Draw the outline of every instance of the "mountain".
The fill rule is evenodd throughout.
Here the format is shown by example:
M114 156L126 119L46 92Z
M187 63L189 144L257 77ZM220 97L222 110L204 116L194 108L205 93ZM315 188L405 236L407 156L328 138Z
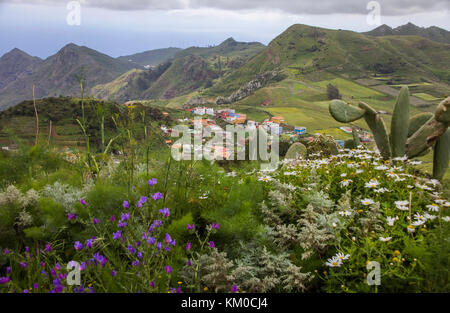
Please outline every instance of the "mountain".
M85 89L87 95L93 86L113 80L123 73L137 66L129 62L116 59L84 46L80 46L73 44L68 44L55 54L40 62L37 59L33 66L27 66L25 73L23 72L14 80L0 90L0 110L7 108L32 97L32 85L35 84L35 94L36 98L58 95L72 96L80 94L80 86L75 76L84 73L85 79Z
M169 47L171 48L156 49L130 55L118 57L117 59L134 63L139 65L143 67L153 67L158 65L174 57L176 53L182 50L181 48L177 48Z
M157 99L155 98L168 99L181 95L209 85L213 79L217 78L217 73L209 67L207 63L202 57L195 55L189 55L161 64L154 69L144 70L133 70L128 72L111 82L96 86L93 90L93 95L98 98L107 99L124 102L129 100L142 99Z
M428 39L433 41L450 44L450 32L444 29L434 26L426 28L417 26L411 23L406 24L395 28L392 28L384 24L376 28L371 31L363 33L364 34L374 36L390 36L394 35L399 36L411 35L420 36Z
M354 79L367 77L368 73L377 74L391 75L392 79L429 80L441 81L447 84L450 82L450 45L433 41L417 36L390 36L374 37L350 31L340 30L333 30L297 24L291 26L284 32L271 41L267 47L241 67L213 86L209 91L210 95L229 95L254 78L259 74L276 69L284 69L289 72L296 71L301 75L325 70Z
M0 59L0 90L4 88L9 84L13 82L18 79L22 75L26 75L32 72L35 67L42 63L41 59L37 57L33 57L24 52L18 48L14 48L14 49L7 53L3 55Z
M237 57L248 58L256 54L264 49L265 47L264 45L258 42L239 42L230 37L217 46L205 47L191 47L183 50L177 53L177 57L185 56L193 54L208 58L217 55L232 57L232 56Z
M112 99L116 101L125 101L139 99L167 99L186 94L201 88L207 88L211 86L214 80L231 72L243 65L251 58L266 47L262 44L254 42L237 42L233 38L229 38L217 46L209 47L193 47L182 50L178 52L168 61L148 70L132 70L122 75L113 81L96 86L93 90L93 95L103 99Z

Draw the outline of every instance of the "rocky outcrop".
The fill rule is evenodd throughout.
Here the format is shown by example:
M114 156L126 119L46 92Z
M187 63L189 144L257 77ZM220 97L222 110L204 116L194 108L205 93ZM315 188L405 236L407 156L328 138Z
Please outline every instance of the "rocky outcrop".
M188 100L184 105L183 107L186 108L190 108L192 107L205 105L208 103L207 100L201 97L197 96L198 97L193 97Z
M227 97L221 97L221 96L216 99L216 105L228 104L236 102L249 96L259 89L267 85L268 83L282 79L281 71L273 70L257 75L256 78L247 83Z

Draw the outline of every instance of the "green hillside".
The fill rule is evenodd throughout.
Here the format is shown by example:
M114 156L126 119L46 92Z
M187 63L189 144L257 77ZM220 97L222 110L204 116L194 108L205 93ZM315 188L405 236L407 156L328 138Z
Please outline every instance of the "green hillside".
M143 67L148 66L153 67L163 63L167 61L173 57L182 49L178 48L170 48L156 49L130 55L122 56L116 59L133 63Z
M210 89L210 94L223 94L227 95L236 90L244 83L252 79L256 74L277 68L281 68L293 70L300 74L306 74L325 69L352 79L366 78L375 75L390 75L390 82L406 83L429 81L435 81L449 84L450 45L434 42L417 36L401 36L373 37L351 31L326 29L297 24L290 27L270 43L266 49L253 58L242 67L223 79Z

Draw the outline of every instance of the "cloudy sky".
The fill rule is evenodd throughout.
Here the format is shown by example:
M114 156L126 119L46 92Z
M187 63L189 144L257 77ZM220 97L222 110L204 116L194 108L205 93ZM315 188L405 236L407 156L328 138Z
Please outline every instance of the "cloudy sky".
M298 23L335 29L347 29L357 31L366 31L376 27L378 22L394 27L410 22L423 27L435 25L450 30L450 0L378 0L380 19L374 15L377 11L377 5L365 0L171 0L81 0L77 1L55 0L0 0L0 56L15 47L34 55L44 58L56 52L67 43L72 42L92 48L115 57L147 50L166 47L175 47L204 46L218 44L227 38L232 37L239 41L258 41L266 44L292 24ZM77 3L80 9L80 25L70 25L78 22Z

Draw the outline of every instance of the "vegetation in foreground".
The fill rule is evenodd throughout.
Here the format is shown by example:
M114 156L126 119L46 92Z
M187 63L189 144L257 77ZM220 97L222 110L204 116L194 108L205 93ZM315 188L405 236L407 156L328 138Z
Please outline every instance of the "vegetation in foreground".
M68 157L45 147L37 146L2 156L2 182L6 187L0 196L1 292L445 292L449 290L449 202L441 196L444 185L418 174L414 167L421 162L415 161L393 164L367 149L341 150L338 155L309 152L308 159L284 160L276 172L260 173L252 164L226 165L225 169L205 161L172 162L165 150L154 151L148 159L146 150L136 145L133 153L106 160L100 172L90 175L79 156ZM366 281L367 263L377 261L381 269L381 286L369 286ZM71 261L79 262L81 272L81 286L69 286L66 281L69 271L66 265ZM8 182L12 165L28 169L29 176Z

